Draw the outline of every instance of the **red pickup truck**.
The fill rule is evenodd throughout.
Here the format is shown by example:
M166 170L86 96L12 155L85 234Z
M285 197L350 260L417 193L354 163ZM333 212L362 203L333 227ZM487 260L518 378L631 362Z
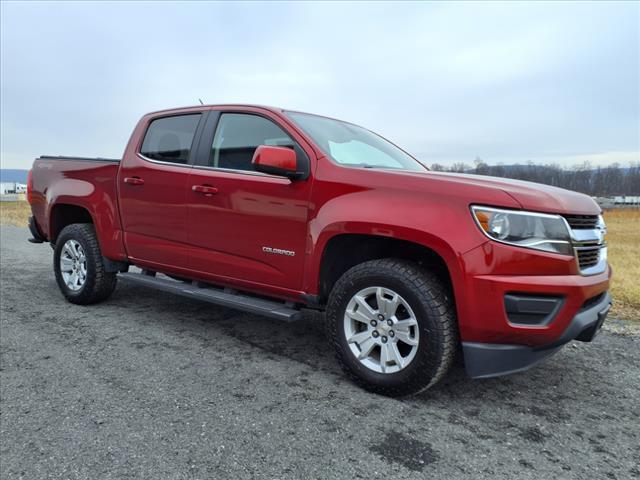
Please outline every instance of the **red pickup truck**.
M36 158L28 182L32 242L50 242L54 248L54 271L61 291L70 302L88 305L108 298L119 279L288 321L300 320L300 308L324 309L327 335L346 374L364 388L387 395L405 395L427 389L442 378L460 353L469 375L477 379L521 371L554 353L570 340L591 341L603 323L611 304L604 222L598 205L586 195L538 184L478 176L434 172L390 142L361 126L316 115L251 105L215 105L166 110L145 115L136 126L121 160L53 157Z

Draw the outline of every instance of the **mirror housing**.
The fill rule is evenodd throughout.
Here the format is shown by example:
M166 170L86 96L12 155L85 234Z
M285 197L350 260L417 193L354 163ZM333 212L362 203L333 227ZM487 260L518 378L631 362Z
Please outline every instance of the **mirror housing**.
M261 172L280 176L284 176L291 179L295 179L301 177L302 173L297 171L297 158L296 153L292 148L264 145L259 145L255 151L252 160L252 164L255 170Z

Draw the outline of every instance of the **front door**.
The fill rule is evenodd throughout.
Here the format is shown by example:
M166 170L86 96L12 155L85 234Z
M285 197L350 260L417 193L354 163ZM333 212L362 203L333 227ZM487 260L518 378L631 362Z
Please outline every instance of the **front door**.
M254 171L251 162L255 149L260 145L286 146L296 150L298 163L309 171L309 158L300 146L275 120L264 115L234 112L221 112L216 118L215 132L203 132L203 141L210 142L199 152L206 158L192 169L189 179L187 193L189 212L188 243L194 247L190 257L193 269L202 272L210 281L235 279L245 286L271 286L279 289L300 290L302 283L311 179L295 180Z

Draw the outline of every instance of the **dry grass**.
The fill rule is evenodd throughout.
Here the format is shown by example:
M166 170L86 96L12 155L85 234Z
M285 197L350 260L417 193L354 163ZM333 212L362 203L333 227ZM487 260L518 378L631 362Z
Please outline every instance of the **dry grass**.
M614 301L611 316L640 322L640 209L617 209L605 212L605 219L608 230L607 240L608 246L608 258L613 270L613 275L611 291Z
M611 291L614 299L614 306L610 316L640 322L640 209L617 209L605 212L605 218L608 229L607 241L609 245L609 259L614 272ZM16 202L0 202L0 224L4 225L27 226L27 221L30 214L30 208L26 201L18 201Z
M25 201L2 201L0 204L0 225L10 225L24 227L28 226L28 218L31 214L30 205Z

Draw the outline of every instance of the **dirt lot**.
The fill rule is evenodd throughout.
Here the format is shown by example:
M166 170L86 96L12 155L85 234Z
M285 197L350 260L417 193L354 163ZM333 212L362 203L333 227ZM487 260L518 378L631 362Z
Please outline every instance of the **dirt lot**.
M56 286L51 268L52 250L46 245L28 245L26 228L1 227L1 371L0 478L29 478L151 478L155 479L330 478L640 478L640 337L604 331L593 344L572 343L549 361L528 372L500 379L470 381L457 369L442 385L418 397L396 400L369 394L344 380L322 338L319 315L291 325L186 300L139 287L120 285L110 301L95 307L77 307L64 302Z

